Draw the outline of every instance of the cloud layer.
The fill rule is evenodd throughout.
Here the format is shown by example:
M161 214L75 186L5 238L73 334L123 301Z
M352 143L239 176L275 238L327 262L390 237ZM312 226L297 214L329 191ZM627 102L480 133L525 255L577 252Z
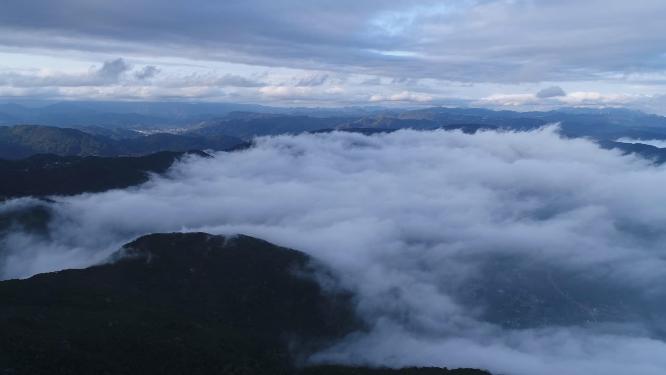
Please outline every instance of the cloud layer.
M522 82L546 80L578 79L608 72L647 71L662 70L666 64L663 58L665 6L658 0L630 3L620 0L602 1L507 1L503 0L442 2L431 0L388 2L374 0L325 2L284 0L280 1L254 0L241 2L173 1L167 5L157 0L94 2L81 0L33 1L28 5L18 0L7 0L0 6L1 44L40 47L55 47L91 50L131 51L146 47L151 53L167 54L184 53L201 58L267 65L312 67L359 68L394 76L441 78L465 81L503 81Z
M574 92L595 92L604 97L648 96L641 99L647 109L648 100L664 94L666 7L661 0L630 2L619 0L558 1L548 0L467 0L455 1L415 0L391 2L375 0L341 1L250 0L241 2L212 2L208 0L172 1L144 0L107 2L80 0L37 0L29 2L7 0L0 4L0 52L21 54L10 67L0 66L0 71L16 75L23 66L53 55L75 62L81 59L109 60L120 56L128 60L149 60L147 65L159 68L175 64L192 72L195 65L225 64L220 76L226 73L241 77L230 81L229 86L260 87L264 82L246 76L247 71L258 67L279 76L292 68L289 79L275 79L281 91L298 91L298 87L327 86L322 90L302 90L294 94L279 96L281 103L305 102L346 104L362 102L413 103L458 99L475 100L493 95L523 95L555 84ZM145 83L124 91L106 89L50 92L17 85L0 86L0 96L25 96L121 98L151 98L178 97L251 101L266 100L259 90L221 92L213 81L203 87L172 86L170 94ZM385 85L381 91L361 83L379 80L403 84ZM332 96L334 75L348 81ZM608 101L586 97L585 105L609 105ZM142 70L134 75L141 80ZM150 77L155 70L146 71Z
M657 202L665 201L666 170L639 158L601 149L587 140L560 138L554 127L531 132L420 132L407 130L372 136L341 133L260 138L254 148L239 152L217 154L214 159L187 158L173 168L167 177L157 177L137 188L55 199L53 204L23 199L3 203L0 212L41 204L52 210L53 218L44 234L15 231L0 242L3 252L2 277L26 277L34 273L83 266L103 259L120 245L142 234L160 231L204 231L223 234L246 233L307 252L336 270L345 286L357 291L359 311L372 329L354 336L318 355L312 360L397 366L412 365L483 367L495 372L519 375L664 373L666 277L665 251L666 215Z

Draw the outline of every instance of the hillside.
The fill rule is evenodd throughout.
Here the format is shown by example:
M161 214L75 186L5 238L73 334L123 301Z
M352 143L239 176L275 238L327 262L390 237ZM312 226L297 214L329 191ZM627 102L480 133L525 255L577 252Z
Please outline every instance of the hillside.
M108 156L116 153L116 148L113 142L105 138L96 136L73 129L39 126L22 125L10 127L0 127L0 144L7 147L0 147L0 158L9 159L17 159L40 153L45 154L68 155L99 155Z
M193 129L189 134L200 135L224 135L231 136L247 140L257 136L288 134L295 134L310 131L341 127L353 120L355 118L334 116L335 117L318 117L299 115L286 115L247 113L235 113L226 118L219 121L210 122L196 129Z
M0 160L0 178L3 182L0 186L0 200L10 198L25 196L72 195L87 192L98 192L118 188L124 188L146 182L150 173L163 173L179 158L187 153L177 152L162 152L150 155L138 157L89 157L45 155L37 155L21 160ZM203 152L196 155L207 156Z
M65 156L116 156L143 155L163 151L181 152L195 150L205 150L209 149L220 151L234 148L243 142L236 138L223 135L202 136L198 135L179 135L162 133L143 136L133 136L129 138L120 138L110 135L92 134L75 129L29 125L20 125L11 127L0 127L0 159L20 159L36 154L51 154Z

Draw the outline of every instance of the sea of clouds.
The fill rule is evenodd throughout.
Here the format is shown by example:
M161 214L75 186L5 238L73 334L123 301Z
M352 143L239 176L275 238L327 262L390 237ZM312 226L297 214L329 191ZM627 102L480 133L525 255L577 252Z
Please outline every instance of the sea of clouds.
M42 205L53 214L46 231L11 231L0 238L0 278L27 277L36 273L95 264L135 237L152 232L201 231L217 234L244 233L303 251L335 270L344 286L356 291L359 314L368 322L369 332L358 333L314 356L311 361L397 366L438 366L486 368L498 374L533 375L666 374L666 188L666 169L637 157L601 149L589 140L560 138L555 126L529 132L400 131L370 136L341 132L260 138L250 150L217 154L212 158L186 157L168 172L138 187L95 194L53 198L53 203L21 198L0 204L0 213Z

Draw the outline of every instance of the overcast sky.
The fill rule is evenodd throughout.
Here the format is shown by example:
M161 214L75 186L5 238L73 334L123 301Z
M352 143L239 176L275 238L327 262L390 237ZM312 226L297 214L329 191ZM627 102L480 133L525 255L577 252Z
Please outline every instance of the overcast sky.
M178 99L259 103L277 105L465 105L528 109L578 105L629 106L659 113L666 91L666 3L662 0L644 0L632 2L624 0L335 0L230 0L224 1L202 0L5 0L0 3L0 97L169 100Z

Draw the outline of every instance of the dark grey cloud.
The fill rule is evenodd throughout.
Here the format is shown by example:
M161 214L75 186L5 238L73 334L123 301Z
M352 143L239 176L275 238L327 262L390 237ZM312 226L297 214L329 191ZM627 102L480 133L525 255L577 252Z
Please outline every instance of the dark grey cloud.
M142 80L146 80L154 77L160 73L160 69L155 66L151 65L147 65L149 66L145 66L140 70L136 71L134 75L137 79Z
M0 4L0 44L13 47L68 48L111 52L121 54L125 51L158 55L231 61L272 66L283 66L371 73L410 78L429 77L472 82L523 82L609 79L615 73L663 71L666 67L664 55L666 6L659 0L628 2L621 0L559 1L495 0L448 2L430 0L391 2L375 0L307 1L286 0L276 1L262 0L213 2L206 0L183 1L125 0L110 2L79 0L37 0L29 2L8 0Z
M566 93L561 87L557 86L553 86L542 89L538 92L537 92L536 96L539 98L543 99L566 96Z
M120 76L124 73L131 69L131 67L125 60L121 58L117 58L117 59L109 61L104 62L101 68L95 71L94 75L103 79L111 81L117 81Z
M313 360L396 366L415 365L485 367L499 374L525 375L662 374L666 371L665 349L666 268L663 243L666 239L666 212L654 202L666 201L666 170L641 159L606 150L587 140L560 138L553 128L529 132L429 132L403 131L371 137L345 133L260 138L254 148L239 153L221 153L212 158L188 158L174 167L166 177L154 177L142 187L54 199L54 203L23 199L0 203L0 213L36 204L47 205L55 212L45 236L16 231L0 239L0 273L4 279L98 262L133 237L152 232L201 231L224 234L245 233L305 251L336 270L344 284L357 293L358 309L371 328L368 332L352 336L316 356Z

